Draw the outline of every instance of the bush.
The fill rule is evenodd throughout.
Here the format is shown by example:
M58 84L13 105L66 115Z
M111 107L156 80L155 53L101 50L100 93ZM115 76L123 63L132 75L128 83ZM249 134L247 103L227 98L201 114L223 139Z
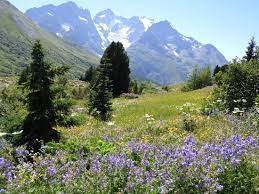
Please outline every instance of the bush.
M182 88L182 91L189 91L203 88L207 86L211 86L212 84L212 77L211 72L209 67L202 69L198 69L196 66L190 76L189 80L188 80L186 85Z
M78 100L81 99L86 99L88 94L88 87L84 87L80 86L78 87L73 87L72 91L71 92L73 98Z
M236 107L237 108L241 110L245 110L249 109L254 106L256 97L257 95L256 86L259 82L259 63L255 64L254 61L246 62L242 62L234 61L233 63L229 65L229 69L228 70L222 78L221 82L223 84L218 86L223 90L223 97L225 100L225 108L229 110L229 111L233 111Z
M170 89L169 86L164 86L161 88L167 92L169 92Z
M245 131L248 130L258 131L259 127L259 108L255 107L255 109L251 110L245 117L243 124L242 128L243 127Z
M138 83L138 82L134 80L134 82L133 80L130 84L130 89L129 89L131 93L135 94L140 95L142 94L145 88L145 84L142 83Z
M80 115L75 115L69 116L71 115L64 116L63 115L62 120L59 121L59 125L66 127L79 126L85 123L86 119L85 115L83 114L78 114Z
M258 183L257 170L255 166L250 164L246 161L242 161L239 165L234 168L229 167L219 176L219 180L222 186L223 185L224 185L223 190L220 192L223 194L235 193L236 194L242 194L257 193L256 183Z
M193 132L197 127L197 125L195 121L191 116L190 114L185 114L187 113L183 114L181 119L180 126L181 129L188 132Z
M24 120L27 115L27 111L25 105L25 99L24 95L20 89L17 85L13 84L3 90L0 99L0 130L4 131L8 133L11 133L18 130L23 123Z
M223 94L221 93L225 92L220 88L215 88L210 96L202 103L201 110L201 114L206 115L216 115L221 112L224 112L225 108L225 103L224 99L222 99Z

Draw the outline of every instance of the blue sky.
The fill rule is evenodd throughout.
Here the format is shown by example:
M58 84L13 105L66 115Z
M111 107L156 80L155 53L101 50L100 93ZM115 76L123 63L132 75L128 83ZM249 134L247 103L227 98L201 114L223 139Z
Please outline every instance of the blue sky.
M109 8L113 10L116 14L128 17L135 16L145 16L159 20L169 20L178 31L185 35L190 36L203 43L211 43L214 45L230 60L237 56L242 57L248 41L254 35L259 44L259 0L73 0L79 5L90 10L93 16L99 11ZM32 7L38 7L47 4L59 4L68 0L10 0L16 7L22 11L24 11Z

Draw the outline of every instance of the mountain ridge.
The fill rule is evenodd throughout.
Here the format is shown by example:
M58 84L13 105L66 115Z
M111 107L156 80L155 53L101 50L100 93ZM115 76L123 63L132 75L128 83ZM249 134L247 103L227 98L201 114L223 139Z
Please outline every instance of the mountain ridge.
M113 41L117 41L122 42L128 53L131 60L130 66L134 77L146 80L150 80L159 84L165 84L178 83L187 79L188 75L195 65L202 67L208 66L212 69L217 65L222 65L228 62L224 56L219 52L215 46L208 44L203 44L191 37L184 36L174 28L168 20L156 22L150 18L135 16L128 18L116 15L110 8L99 12L92 18L88 9L79 8L75 3L69 2L54 7L58 9L63 6L67 7L71 6L71 9L80 10L76 13L72 14L75 19L74 23L67 22L66 16L65 12L61 10L57 17L61 20L57 23L53 23L55 27L59 26L63 31L52 30L45 26L41 25L45 30L50 31L63 38L67 39L66 35L70 33L79 38L84 34L84 28L96 28L92 32L93 36L89 37L85 36L81 37L86 39L84 44L73 37L68 37L69 40L92 51L101 56L106 47ZM48 14L48 10L43 10L43 15L41 13L43 7L30 9L26 14L39 24L44 21L44 18L53 18ZM90 15L87 19L90 21L91 25L84 24L84 27L78 27L78 31L74 31L73 28L80 19L81 11L87 11ZM36 15L31 14L33 9L38 12ZM43 16L41 20L39 16Z

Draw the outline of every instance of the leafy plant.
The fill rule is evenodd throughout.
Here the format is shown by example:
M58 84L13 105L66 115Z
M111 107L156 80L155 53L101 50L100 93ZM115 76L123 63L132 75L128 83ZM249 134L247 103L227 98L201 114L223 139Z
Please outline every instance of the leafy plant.
M189 80L188 78L187 84L181 89L184 91L189 91L204 88L202 87L211 86L212 84L212 77L211 72L209 67L203 69L199 69L196 67L195 67L191 74Z
M180 126L181 129L188 132L193 132L197 127L197 125L195 121L191 116L190 114L185 114L187 113L183 114L181 119Z

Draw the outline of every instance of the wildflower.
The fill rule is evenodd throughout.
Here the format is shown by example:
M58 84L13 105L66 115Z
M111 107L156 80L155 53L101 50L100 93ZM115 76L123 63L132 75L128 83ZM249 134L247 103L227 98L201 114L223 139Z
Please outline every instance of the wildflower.
M48 173L51 177L52 176L56 174L56 172L55 168L51 166L52 167L48 167Z
M0 132L0 137L7 135L7 133L4 133Z
M110 126L114 126L115 124L115 122L108 122L107 125Z

